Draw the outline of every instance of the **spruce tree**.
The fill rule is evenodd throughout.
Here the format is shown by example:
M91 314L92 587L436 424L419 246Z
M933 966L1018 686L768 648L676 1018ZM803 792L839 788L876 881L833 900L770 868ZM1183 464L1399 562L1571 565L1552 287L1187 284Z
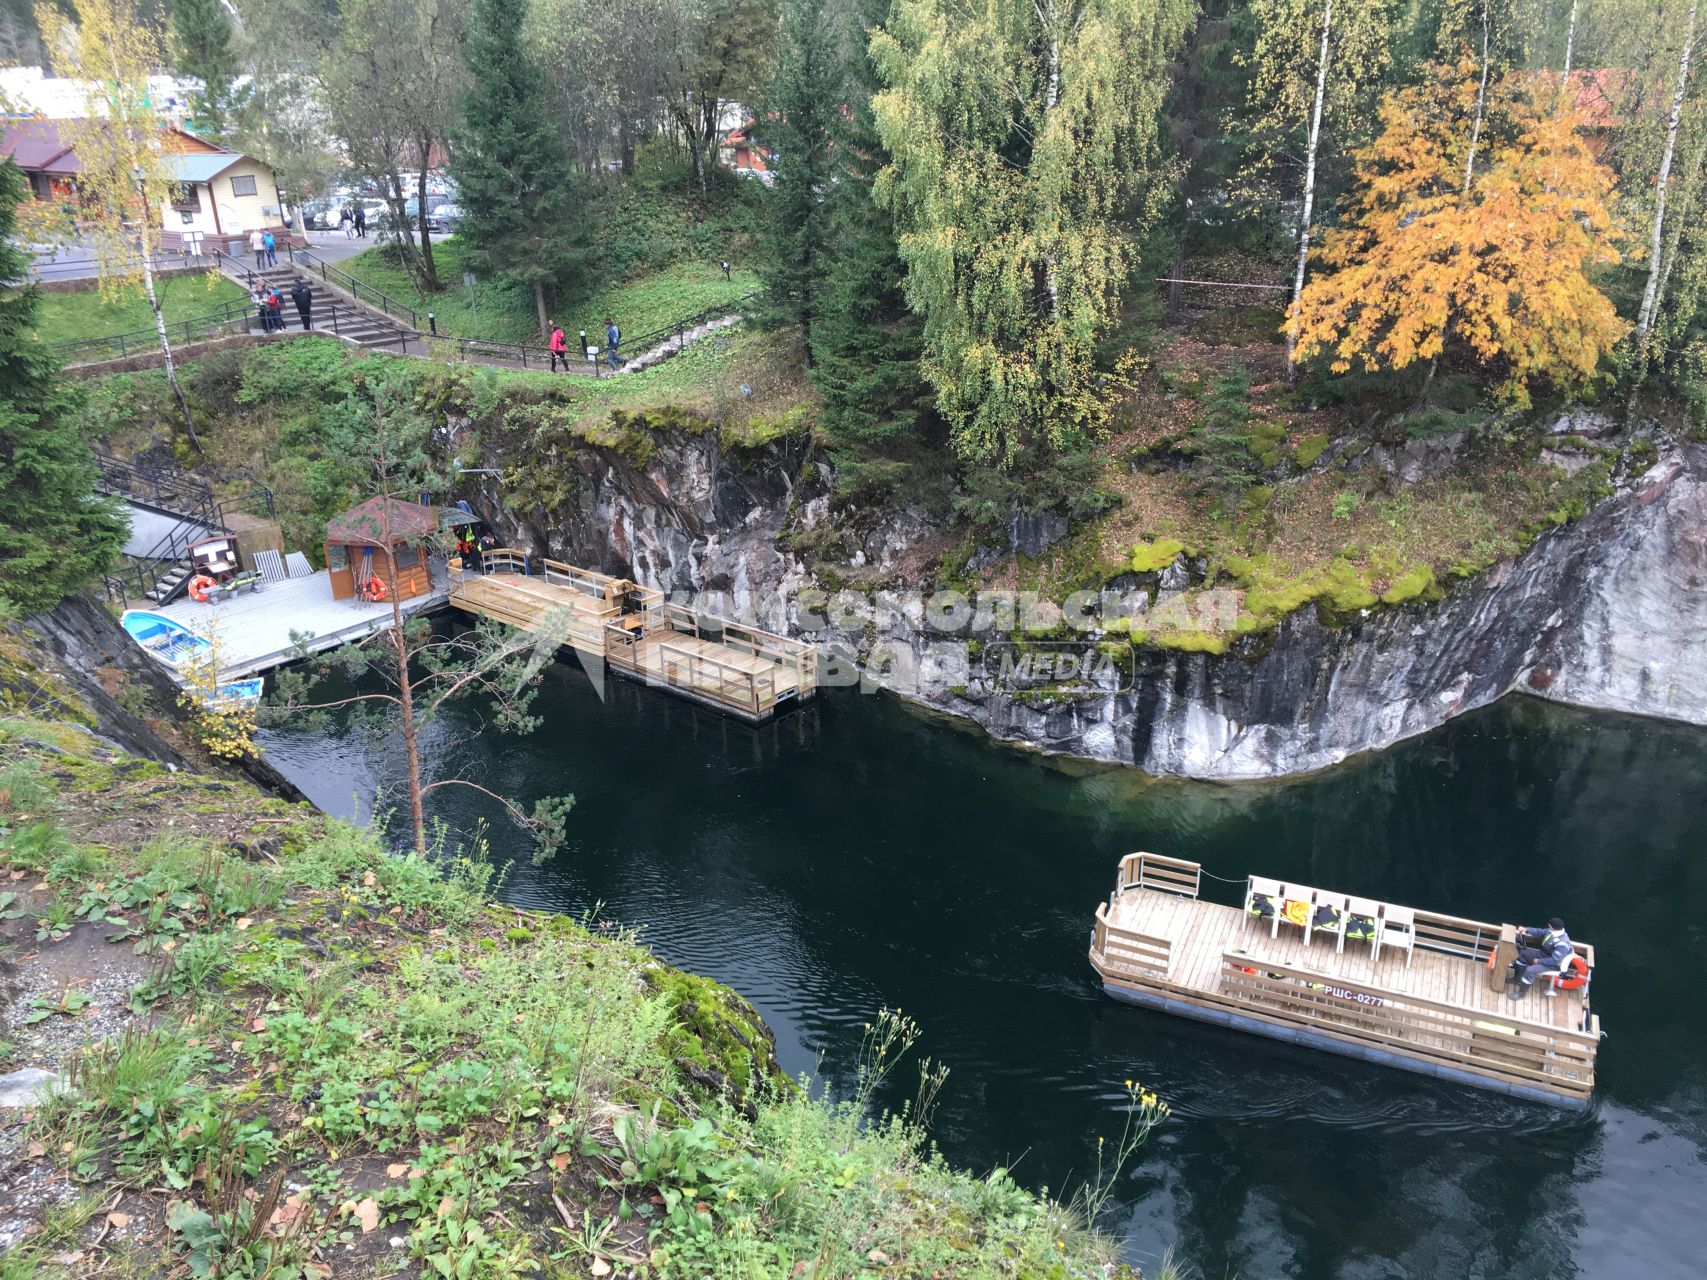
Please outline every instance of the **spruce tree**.
M24 182L13 160L0 161L0 491L6 498L0 505L0 604L26 615L52 607L109 566L125 538L125 521L112 501L95 495L96 467L68 409L68 393L58 377L58 361L33 333L39 304L35 287L28 285L28 256L14 240L18 203L25 198Z
M774 186L767 193L760 273L764 293L756 317L762 322L800 328L807 364L813 364L813 327L827 281L830 214L826 201L831 175L831 130L841 98L841 78L825 23L823 0L790 0L783 19L780 48L763 118L755 123L754 132L775 146Z
M571 175L564 147L548 116L543 75L527 54L523 33L528 0L474 0L465 50L471 85L462 102L462 123L453 135L449 167L464 215L458 233L470 264L483 275L504 277L533 286L542 336L549 329L544 286L565 274Z
M221 0L174 0L171 15L171 52L173 69L180 75L198 80L202 86L192 102L193 120L199 132L219 139L225 136L238 103L234 87L239 67L233 47L234 25Z
M833 133L833 177L827 202L831 226L830 264L813 335L813 380L821 395L821 423L844 491L877 492L892 489L904 479L911 463L928 454L934 420L919 366L923 322L907 308L892 216L872 199L872 181L889 158L876 136L869 107L877 82L866 52L865 32L883 20L885 0L867 0L854 8L840 63L844 76Z

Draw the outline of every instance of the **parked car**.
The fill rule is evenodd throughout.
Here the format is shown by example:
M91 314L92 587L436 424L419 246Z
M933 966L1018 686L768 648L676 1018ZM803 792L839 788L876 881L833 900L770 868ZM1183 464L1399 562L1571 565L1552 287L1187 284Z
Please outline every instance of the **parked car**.
M460 205L453 202L448 202L439 207L434 213L443 231L448 234L455 234L464 215Z
M324 230L335 229L338 225L338 215L341 204L338 200L327 198L320 198L304 202L300 207L303 226L305 230Z
M429 194L424 201L426 226L429 232L440 233L446 229L438 211L450 202L447 196ZM405 211L411 232L421 224L423 201L412 196L405 200ZM393 221L391 206L387 204L377 224L383 229L391 230Z

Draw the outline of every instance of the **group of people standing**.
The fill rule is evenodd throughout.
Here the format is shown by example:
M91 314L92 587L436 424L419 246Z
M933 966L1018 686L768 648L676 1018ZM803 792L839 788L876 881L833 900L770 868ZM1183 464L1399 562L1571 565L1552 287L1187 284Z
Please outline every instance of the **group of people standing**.
M365 238L367 230L366 210L361 204L345 205L340 211L338 221L347 238Z
M283 298L278 289L269 283L263 282L255 288L252 294L264 332L282 331L286 326L282 311ZM304 332L311 329L313 293L308 284L299 279L291 287L289 295L296 307Z
M255 265L257 269L265 269L277 265L276 240L272 231L267 229L257 229L250 234L250 246L255 256Z
M570 369L570 351L564 329L558 322L551 322L550 327L549 347L552 372L556 371L560 362L565 372ZM607 317L606 346L609 367L614 371L626 362L619 354L621 331L612 318ZM583 359L588 357L590 347L583 329L579 334L580 354Z

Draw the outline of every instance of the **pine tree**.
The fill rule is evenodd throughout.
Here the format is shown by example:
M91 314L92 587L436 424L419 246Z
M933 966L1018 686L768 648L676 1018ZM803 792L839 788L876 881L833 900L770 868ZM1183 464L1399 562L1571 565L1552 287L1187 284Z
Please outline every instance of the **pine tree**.
M839 62L845 75L844 110L836 116L833 131L833 182L827 203L831 225L830 264L812 337L813 381L821 396L820 425L827 439L841 490L871 492L891 489L903 481L912 462L927 451L926 433L930 424L929 393L919 367L923 336L922 320L908 309L903 289L904 267L898 252L893 217L873 199L872 183L888 157L877 137L869 105L877 86L862 33L879 23L888 5L882 0L869 0L855 9L856 32Z
M200 81L201 88L193 97L193 119L199 131L216 138L225 136L238 103L234 87L239 67L233 47L234 25L221 0L175 0L172 6L170 47L173 69L180 75Z
M755 123L755 131L776 144L775 184L767 194L760 275L765 289L757 317L763 322L799 327L809 367L813 359L813 326L826 284L830 214L826 200L831 174L831 125L837 114L840 85L821 0L790 0L784 15L780 49L763 119Z
M0 161L0 494L0 603L27 614L50 608L105 569L124 541L125 523L112 502L95 495L96 467L73 419L56 400L59 394L58 362L33 333L39 302L35 289L28 285L28 254L13 241L18 205L25 197L24 181L12 160Z
M458 233L473 266L487 276L503 276L532 286L542 335L549 330L544 285L562 276L570 209L570 171L565 150L547 114L544 80L527 53L523 37L528 0L474 0L465 53L472 84L463 100L462 123L454 134L449 169L456 181L464 217Z

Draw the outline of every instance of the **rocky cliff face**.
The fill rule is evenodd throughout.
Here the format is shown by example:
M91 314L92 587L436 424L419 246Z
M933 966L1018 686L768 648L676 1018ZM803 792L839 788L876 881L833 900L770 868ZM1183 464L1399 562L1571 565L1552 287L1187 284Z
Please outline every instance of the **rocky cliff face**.
M854 566L891 584L884 592L858 594L815 580L791 545L822 530L829 517L822 467L785 442L731 455L712 434L682 434L639 463L593 447L578 451L566 500L544 509L493 514L520 545L703 602L712 611L813 638L860 662L837 663L828 680L885 690L983 725L993 736L1046 751L1135 765L1151 773L1213 779L1262 778L1311 771L1418 734L1515 689L1579 706L1707 723L1707 450L1697 445L1665 452L1647 472L1574 524L1546 535L1521 559L1454 589L1443 603L1373 610L1345 625L1329 627L1308 610L1290 617L1275 634L1244 639L1223 655L1139 649L1130 669L1091 672L1092 693L1080 696L1017 694L993 675L985 641L975 629L955 630L903 586L908 555L935 532L923 518L903 518L855 537ZM1018 528L1009 535L1024 541L1040 531Z

